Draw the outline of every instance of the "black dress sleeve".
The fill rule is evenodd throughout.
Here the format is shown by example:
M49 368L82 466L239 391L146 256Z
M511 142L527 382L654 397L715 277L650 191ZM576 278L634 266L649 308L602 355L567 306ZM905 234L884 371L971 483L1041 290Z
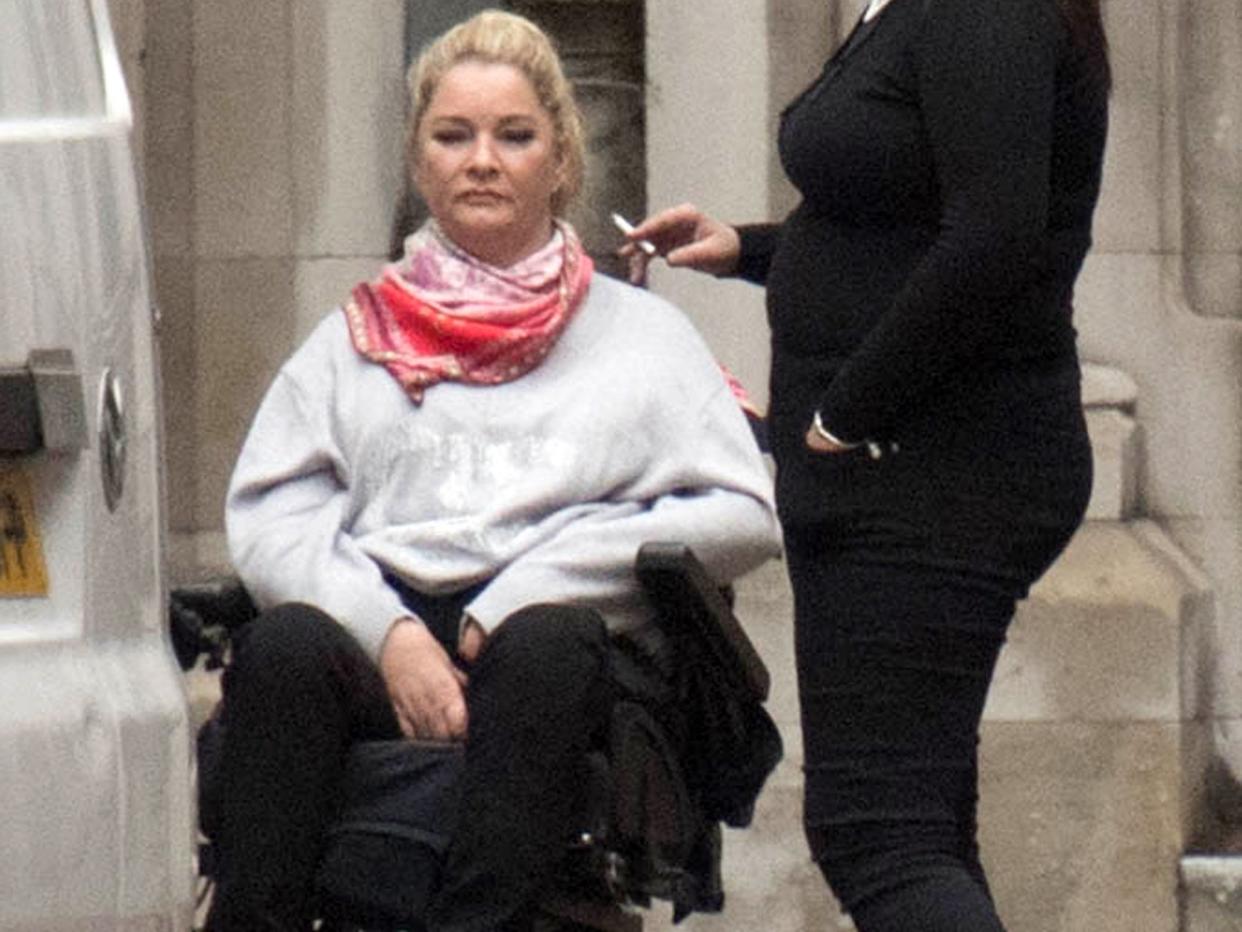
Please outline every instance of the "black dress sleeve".
M741 225L736 227L741 243L738 267L734 276L761 286L765 284L780 232L780 225L772 223Z
M882 316L826 389L819 407L825 425L837 436L849 440L885 437L905 409L925 397L949 372L968 362L975 364L1021 301L1016 299L1035 285L1046 267L1050 171L1057 62L1062 29L1054 4L1038 0L930 0L913 48L918 100L940 196L940 216L935 240Z

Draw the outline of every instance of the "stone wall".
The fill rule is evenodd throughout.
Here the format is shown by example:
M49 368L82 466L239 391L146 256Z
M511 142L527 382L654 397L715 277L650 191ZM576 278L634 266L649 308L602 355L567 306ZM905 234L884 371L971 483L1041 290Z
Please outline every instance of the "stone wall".
M146 7L147 181L158 298L162 311L170 523L189 547L203 543L218 558L213 537L195 536L221 528L224 486L250 418L277 365L355 281L372 274L387 254L402 175L404 4L398 0L371 0L364 8L322 0L274 0L270 2L163 0Z
M1136 16L1133 2L1106 0L1104 6L1113 55L1115 84L1104 192L1096 224L1096 245L1085 266L1076 300L1081 345L1087 358L1123 369L1136 380L1139 400L1134 412L1142 437L1138 505L1207 571L1218 593L1208 678L1214 752L1234 783L1242 767L1242 459L1242 391L1242 326L1237 319L1240 299L1230 283L1242 215L1242 187L1238 186L1239 124L1237 82L1224 78L1242 72L1242 8L1236 2L1206 3L1189 0L1159 4Z

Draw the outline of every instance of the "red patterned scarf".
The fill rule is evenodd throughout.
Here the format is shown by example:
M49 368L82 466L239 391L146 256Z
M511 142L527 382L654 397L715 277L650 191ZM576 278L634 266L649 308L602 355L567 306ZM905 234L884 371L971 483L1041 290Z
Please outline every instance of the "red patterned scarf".
M404 259L385 267L378 280L357 285L345 310L352 342L359 355L385 367L417 404L428 387L445 380L477 384L497 384L517 379L537 366L552 348L586 295L594 266L570 225L559 221L547 246L505 270L486 264L453 244L431 221L407 239Z

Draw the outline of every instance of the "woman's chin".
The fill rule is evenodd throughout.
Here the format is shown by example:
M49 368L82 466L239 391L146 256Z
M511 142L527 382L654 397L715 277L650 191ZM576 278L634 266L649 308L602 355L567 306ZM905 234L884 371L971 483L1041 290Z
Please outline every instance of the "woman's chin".
M456 245L487 263L502 266L510 265L538 249L541 243L532 243L528 232L516 229L508 218L495 218L487 222L475 217L471 223L449 222L437 218L441 229Z

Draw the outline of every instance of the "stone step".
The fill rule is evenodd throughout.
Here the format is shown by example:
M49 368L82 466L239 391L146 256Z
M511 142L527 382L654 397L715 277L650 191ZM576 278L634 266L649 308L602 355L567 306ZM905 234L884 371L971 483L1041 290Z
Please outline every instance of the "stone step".
M1242 932L1242 855L1189 855L1182 858L1180 863L1183 909L1181 932Z

